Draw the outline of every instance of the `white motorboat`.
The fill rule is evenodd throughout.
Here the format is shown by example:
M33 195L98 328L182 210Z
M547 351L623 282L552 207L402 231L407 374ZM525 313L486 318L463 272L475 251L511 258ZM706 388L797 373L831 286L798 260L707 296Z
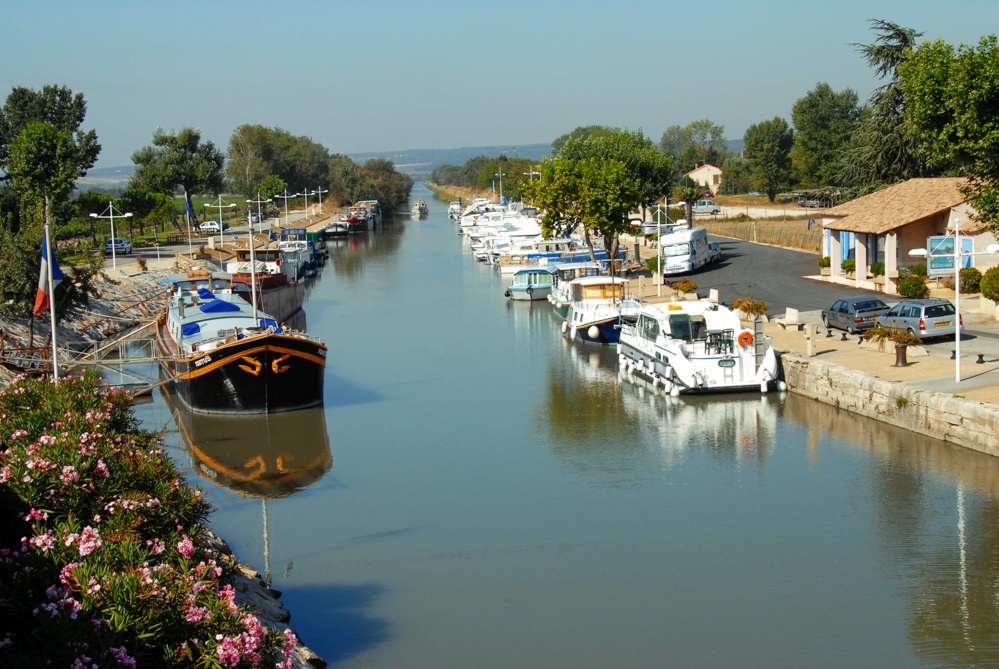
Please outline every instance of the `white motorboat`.
M554 272L554 269L546 266L535 265L531 267L524 268L516 272L511 283L505 291L505 296L513 300L520 300L529 301L546 299L551 291Z
M635 322L622 328L618 345L619 361L623 371L643 377L670 394L766 391L775 387L781 388L779 381L779 363L769 337L764 336L761 324L751 329L744 326L736 312L724 306L706 301L687 301L645 305L640 311Z
M548 299L556 313L564 320L567 318L569 306L572 300L571 281L587 276L597 276L602 272L600 263L589 261L579 262L557 263L550 265L554 269L553 284Z
M568 309L566 321L562 325L562 332L572 340L577 340L588 343L611 345L617 345L622 326L627 323L634 322L642 306L641 299L626 296L628 284L626 279L614 276L588 276L571 281L570 287L572 298Z

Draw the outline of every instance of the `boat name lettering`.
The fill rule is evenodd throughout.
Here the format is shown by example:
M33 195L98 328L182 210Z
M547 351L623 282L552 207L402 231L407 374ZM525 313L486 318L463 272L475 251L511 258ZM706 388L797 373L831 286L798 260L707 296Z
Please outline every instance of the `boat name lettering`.
M718 361L718 365L721 367L734 367L736 363L734 359L730 358L726 358Z
M206 364L211 361L211 355L207 355L193 362L196 368L200 367Z

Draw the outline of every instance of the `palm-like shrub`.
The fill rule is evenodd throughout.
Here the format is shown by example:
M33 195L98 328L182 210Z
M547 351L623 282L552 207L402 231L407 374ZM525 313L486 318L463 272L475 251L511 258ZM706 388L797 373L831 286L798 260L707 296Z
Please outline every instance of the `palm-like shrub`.
M766 313L767 309L766 303L751 297L747 297L734 300L731 307L740 311L755 318Z

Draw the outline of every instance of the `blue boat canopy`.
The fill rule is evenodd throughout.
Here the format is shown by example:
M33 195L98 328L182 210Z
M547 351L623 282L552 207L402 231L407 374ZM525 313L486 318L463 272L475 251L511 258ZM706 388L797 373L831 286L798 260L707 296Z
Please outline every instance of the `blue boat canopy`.
M240 307L238 305L218 299L212 299L211 301L201 305L200 309L204 313L213 313L236 312L240 311Z
M200 332L200 325L197 323L189 323L182 325L181 336L192 336Z
M210 300L215 298L214 294L210 292L210 291L203 287L198 287L198 296L202 299Z

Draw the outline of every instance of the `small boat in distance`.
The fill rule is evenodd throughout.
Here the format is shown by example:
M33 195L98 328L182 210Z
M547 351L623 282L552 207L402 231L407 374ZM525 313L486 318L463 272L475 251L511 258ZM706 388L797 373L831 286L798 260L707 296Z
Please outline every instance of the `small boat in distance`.
M193 270L166 277L172 288L165 309L157 321L157 337L162 366L172 382L177 399L195 412L245 414L288 411L322 404L327 348L319 338L289 329L268 314L259 311L233 292L229 273Z
M421 199L415 200L412 210L412 214L413 218L422 219L427 217L429 213L428 205L425 200Z

